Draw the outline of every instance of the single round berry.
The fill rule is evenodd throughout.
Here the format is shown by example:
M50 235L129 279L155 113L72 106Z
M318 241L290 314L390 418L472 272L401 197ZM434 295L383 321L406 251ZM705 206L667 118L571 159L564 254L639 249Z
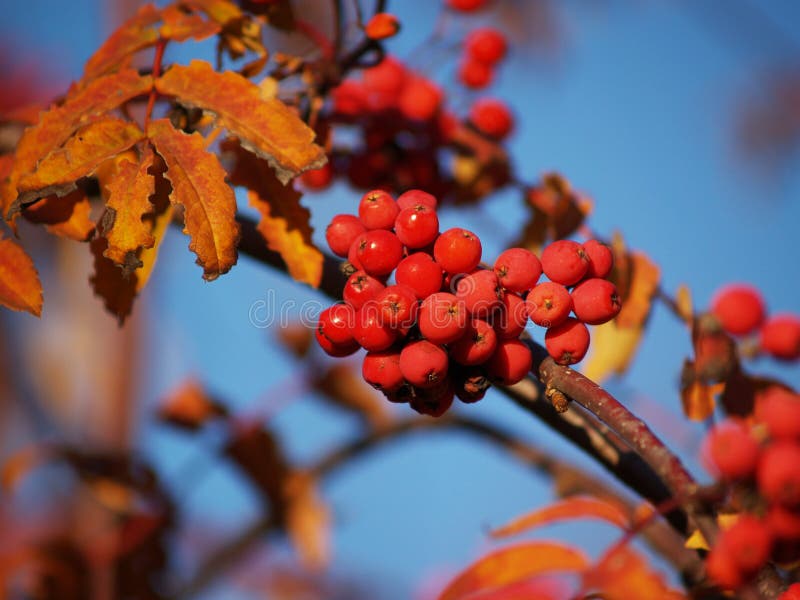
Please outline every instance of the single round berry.
M551 281L567 286L575 285L586 275L588 268L588 258L581 245L571 240L558 240L548 245L542 252L541 261L543 271Z
M385 392L393 392L399 389L404 383L404 379L399 366L400 356L400 352L389 350L380 352L368 352L364 358L362 365L362 374L365 381L375 388Z
M573 307L571 294L564 286L558 283L544 281L535 286L526 297L526 306L528 315L535 324L545 327L552 327L564 323Z
M731 526L720 533L716 545L724 549L727 554L731 556L739 571L749 578L762 566L766 563L771 551L772 539L766 524L759 519L749 514L741 514Z
M319 329L315 329L315 338L324 352L330 356L335 357L343 357L351 355L361 348L355 340L346 344L335 344L322 334Z
M436 240L434 244L434 258L446 272L453 274L461 274L470 273L477 267L480 262L482 250L481 243L477 235L467 230L459 228L452 228L442 233Z
M618 314L621 308L621 304L614 284L604 279L592 278L583 281L576 286L571 293L573 309L578 319L590 325L597 325L608 322Z
M763 351L775 358L790 361L800 359L800 318L790 314L779 314L769 318L760 329L760 344Z
M450 355L454 361L465 366L484 364L493 354L498 343L496 332L489 323L480 319L472 319L468 325L465 334L449 346Z
M430 295L422 301L418 315L418 323L420 331L423 337L435 344L449 344L460 338L465 332L468 318L468 314L463 302L454 295L446 292L439 292Z
M395 98L401 91L406 81L407 75L406 69L402 62L391 56L385 56L381 62L374 66L363 70L363 83L366 89L370 92L379 94L389 98Z
M500 283L506 290L514 292L523 292L529 290L535 285L542 273L541 263L535 254L524 248L510 248L501 253L495 262L494 269Z
M397 100L398 109L407 118L414 121L428 121L435 117L442 103L443 97L441 89L434 83L426 78L417 76L409 79L403 87Z
M458 78L461 84L472 89L482 89L491 84L494 73L493 67L488 63L477 60L471 57L468 57L460 63L458 71Z
M613 267L613 254L611 250L608 246L597 240L591 239L584 243L582 246L588 260L587 277L605 278L609 276Z
M505 293L501 301L501 308L492 316L491 321L499 339L515 339L519 337L525 329L528 318L528 313L525 301L520 297L513 293Z
M335 216L326 229L326 240L332 252L338 256L343 258L348 256L348 251L357 237L366 231L366 229L361 221L356 217L352 215L341 214Z
M488 0L446 0L448 6L455 10L465 12L470 12L478 10L484 7L487 1Z
M589 347L590 337L588 329L585 324L569 316L562 323L548 329L545 335L545 345L548 352L557 364L566 365L575 364L583 359Z
M507 50L507 45L505 36L499 31L495 29L486 27L473 30L467 37L465 41L464 48L467 55L474 60L491 66L504 58Z
M388 349L396 341L396 334L388 324L384 323L379 311L376 305L369 303L356 312L354 324L352 328L353 337L362 347L371 352L376 352Z
M772 503L776 503L790 507L797 507L800 503L800 450L800 445L793 441L781 440L768 445L761 453L757 469L757 481L759 490L762 496Z
M403 256L403 249L402 244L395 234L385 230L370 230L358 237L354 243L356 247L356 257L365 272L374 277L384 276L388 275L396 268Z
M755 472L759 457L759 445L746 426L735 420L725 420L710 430L704 442L704 452L716 474L724 479L731 480L743 479L749 477Z
M424 204L417 205L401 210L396 218L394 225L395 233L400 241L406 246L411 249L423 248L434 242L438 235L439 229L439 220L435 210Z
M408 256L399 263L395 275L395 279L398 284L406 286L413 290L418 299L423 299L439 291L442 285L443 272L441 266L437 263L426 253L418 252Z
M447 376L449 362L447 354L441 347L426 340L420 340L407 345L401 350L399 368L404 378L413 385L420 388L426 388L433 387Z
M367 108L367 91L361 82L350 79L344 81L331 92L333 103L333 109L336 114L341 117L354 118L361 116Z
M351 329L355 320L355 309L348 304L341 303L335 304L320 313L317 329L324 336L337 345L347 345L352 343L354 339Z
M438 203L436 197L424 191L416 189L412 189L401 194L397 199L397 203L401 210L422 204L427 206L432 209L436 209Z
M448 377L440 383L433 387L425 389L419 389L417 393L409 402L411 408L419 413L434 417L440 417L449 409L453 402L454 398L454 389L452 383Z
M493 271L481 269L459 278L456 284L456 297L463 301L467 311L470 315L480 318L487 318L497 309L501 306L501 300L505 294L499 284L497 276Z
M756 419L765 425L770 437L775 438L800 439L800 396L778 386L772 386L764 391L756 401L755 411Z
M711 301L711 313L716 316L724 330L733 335L745 335L754 331L762 324L765 314L765 306L759 291L751 286L743 284L736 284L721 288Z
M725 590L737 590L744 582L744 578L733 558L727 550L720 546L715 546L709 553L705 560L706 571L710 579L719 587Z
M390 194L382 190L375 190L365 193L360 202L358 210L359 218L367 230L374 230L381 229L390 230L394 227L395 220L400 210L397 204Z
M772 535L777 539L791 541L800 541L800 515L798 512L779 505L771 505L766 516L766 523Z
M795 583L790 585L787 590L780 595L777 600L800 600L800 583Z
M350 276L345 284L343 292L343 299L350 305L357 310L363 307L367 302L374 301L379 293L385 288L384 284L369 275L363 271L356 271Z
M411 288L403 285L393 285L387 287L378 294L375 300L378 306L382 321L394 329L407 329L415 325L418 309L418 301L414 292Z
M347 260L354 269L358 271L363 271L364 269L358 254L361 244L365 242L366 231L363 233L358 235L353 242L350 247L347 254Z
M469 113L469 119L476 129L487 136L499 140L505 138L511 131L514 125L512 115L506 104L498 100L485 98L476 101L472 106Z
M499 340L495 350L485 366L488 377L493 381L503 385L512 385L522 380L530 371L532 364L532 355L528 346L518 340Z
M300 181L304 189L312 191L319 191L327 189L330 185L333 179L334 174L332 165L329 160L326 164L319 168L306 171L300 177Z

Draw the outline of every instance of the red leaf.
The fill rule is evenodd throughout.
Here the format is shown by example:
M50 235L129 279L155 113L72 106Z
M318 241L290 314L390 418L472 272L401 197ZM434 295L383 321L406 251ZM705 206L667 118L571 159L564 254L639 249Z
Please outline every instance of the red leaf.
M32 260L22 247L10 239L0 239L0 304L17 311L23 310L40 317L43 301L41 284Z

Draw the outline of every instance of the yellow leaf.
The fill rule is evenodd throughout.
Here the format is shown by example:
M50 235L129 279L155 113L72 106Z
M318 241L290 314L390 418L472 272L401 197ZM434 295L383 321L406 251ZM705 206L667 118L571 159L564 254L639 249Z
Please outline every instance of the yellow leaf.
M589 357L581 370L585 376L597 383L601 383L610 376L623 374L627 369L634 355L640 341L642 333L641 328L619 328L615 321L612 321L592 328L592 349Z
M27 311L36 316L41 315L43 301L41 284L32 260L22 247L10 239L0 239L0 304L17 311Z
M687 549L700 549L708 551L711 550L705 538L699 529L695 529L684 544ZM717 522L721 530L727 529L736 522L739 516L739 513L722 513L717 516Z
M678 311L682 319L688 323L692 322L694 313L691 293L688 286L681 284L676 293L676 303Z
M715 407L715 397L724 387L725 383L708 385L700 381L695 381L681 390L681 397L684 413L688 419L696 421L703 421L713 414Z

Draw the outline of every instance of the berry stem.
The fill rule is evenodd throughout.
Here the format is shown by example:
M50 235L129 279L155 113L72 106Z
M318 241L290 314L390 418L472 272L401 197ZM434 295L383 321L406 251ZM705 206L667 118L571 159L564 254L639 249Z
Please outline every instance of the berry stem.
M145 129L146 129L150 121L154 106L158 93L155 87L155 81L160 77L164 52L167 44L167 40L161 37L156 44L152 68L152 76L154 83L153 87L151 88L145 114Z

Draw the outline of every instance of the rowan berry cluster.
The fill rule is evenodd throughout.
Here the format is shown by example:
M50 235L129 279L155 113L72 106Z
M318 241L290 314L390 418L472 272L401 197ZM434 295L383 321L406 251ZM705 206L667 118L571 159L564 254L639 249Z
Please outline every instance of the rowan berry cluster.
M490 85L494 77L494 71L499 62L505 57L507 50L506 38L501 32L493 28L485 27L475 29L469 33L464 42L463 53L458 73L459 81L465 86L472 89L481 89Z
M800 436L800 395L773 385L757 397L753 426L737 419L729 419L716 426L709 432L704 445L705 454L712 468L723 481L730 483L733 511L740 513L733 525L723 530L707 557L707 573L721 588L734 590L751 580L763 565L770 559L778 563L794 562L800 558Z
M510 385L522 380L531 368L531 350L520 339L529 318L548 329L545 345L560 364L571 364L583 358L590 340L585 323L597 324L614 317L620 308L613 284L603 279L611 269L611 250L597 242L557 242L546 248L541 259L523 247L504 250L491 268L481 265L482 247L478 235L457 227L440 233L436 197L419 190L410 190L395 199L385 191L375 190L362 196L357 215L336 215L325 232L328 245L335 254L346 259L352 272L343 290L343 303L336 304L321 313L315 336L323 350L332 356L347 356L362 348L367 350L362 369L364 379L395 402L408 402L420 412L437 416L446 411L456 397L467 403L481 400L491 383ZM543 270L552 281L537 284ZM571 295L566 286L575 285ZM573 309L578 318L568 317Z
M768 316L766 305L759 291L751 286L744 284L733 284L725 287L718 291L712 300L711 311L725 331L734 336L746 336L757 332L761 350L768 355L779 360L792 361L800 359L800 317L787 313Z

